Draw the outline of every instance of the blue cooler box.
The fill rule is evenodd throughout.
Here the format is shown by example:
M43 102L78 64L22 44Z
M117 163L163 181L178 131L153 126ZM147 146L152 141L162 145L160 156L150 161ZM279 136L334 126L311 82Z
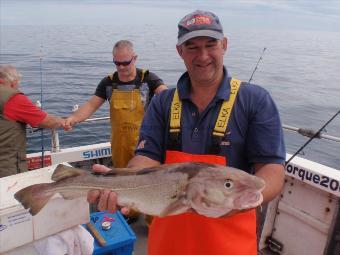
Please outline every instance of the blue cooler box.
M105 212L98 212L96 213L91 213L90 217L90 221L98 232L106 242L106 246L101 246L95 238L94 243L94 248L93 255L131 255L133 252L133 248L136 237L134 233L130 227L126 222L122 214L119 212L112 214ZM108 221L111 226L108 230L104 230L103 228ZM103 222L107 222L102 225ZM85 224L84 228L85 226L89 230Z

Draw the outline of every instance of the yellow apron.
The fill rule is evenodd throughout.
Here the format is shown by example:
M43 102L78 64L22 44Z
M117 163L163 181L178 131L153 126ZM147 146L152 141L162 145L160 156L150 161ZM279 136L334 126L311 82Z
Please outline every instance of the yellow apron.
M144 106L141 99L140 91L139 89L135 89L127 91L115 89L113 89L111 98L110 99L110 106L111 138L111 142L112 162L114 167L126 167L127 163L134 155L135 147L138 141L139 130L144 114Z

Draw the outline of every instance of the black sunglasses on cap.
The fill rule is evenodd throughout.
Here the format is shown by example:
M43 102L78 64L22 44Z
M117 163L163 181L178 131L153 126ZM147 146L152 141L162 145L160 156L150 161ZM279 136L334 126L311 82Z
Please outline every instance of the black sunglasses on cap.
M115 61L113 58L113 63L117 66L123 65L121 66L127 66L131 64L131 63L135 58L135 57L134 55L130 61L121 61L123 62Z

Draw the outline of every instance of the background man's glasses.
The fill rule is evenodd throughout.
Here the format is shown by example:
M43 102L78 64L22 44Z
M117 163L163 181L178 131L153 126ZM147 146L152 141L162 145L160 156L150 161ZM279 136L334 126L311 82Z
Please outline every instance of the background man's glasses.
M126 66L130 65L133 60L134 60L135 56L134 55L130 61L121 61L123 62L115 61L113 58L113 63L117 66L123 65L121 66Z

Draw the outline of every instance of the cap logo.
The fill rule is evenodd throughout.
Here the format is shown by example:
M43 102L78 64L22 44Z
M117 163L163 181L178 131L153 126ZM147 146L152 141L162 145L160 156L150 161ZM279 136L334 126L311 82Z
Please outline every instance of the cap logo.
M217 16L209 11L202 11L198 10L189 14L182 18L178 24L178 40L177 44L178 46L182 44L188 40L192 38L203 36L213 38L219 40L223 38L223 31L222 26Z
M186 25L188 27L192 25L210 25L212 22L210 18L211 17L199 15L197 15L195 16L191 19L187 20Z

